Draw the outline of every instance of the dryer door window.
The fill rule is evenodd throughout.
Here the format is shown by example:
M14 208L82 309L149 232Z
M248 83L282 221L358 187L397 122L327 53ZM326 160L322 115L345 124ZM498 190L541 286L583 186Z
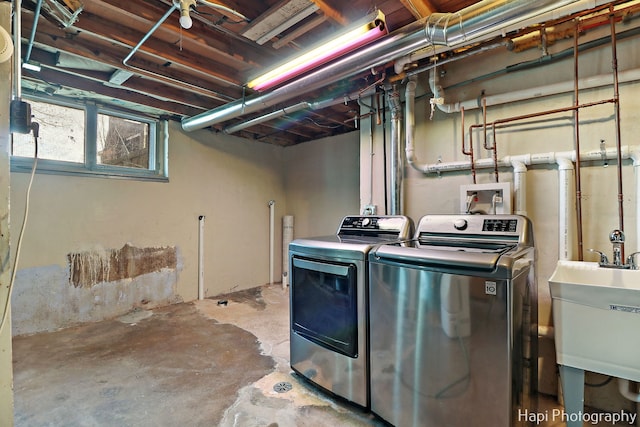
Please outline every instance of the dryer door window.
M292 301L292 328L294 332L324 347L351 357L357 357L357 338L358 340L356 293L357 267L353 264L328 262L323 260L313 260L294 257L292 264L292 279L291 283Z

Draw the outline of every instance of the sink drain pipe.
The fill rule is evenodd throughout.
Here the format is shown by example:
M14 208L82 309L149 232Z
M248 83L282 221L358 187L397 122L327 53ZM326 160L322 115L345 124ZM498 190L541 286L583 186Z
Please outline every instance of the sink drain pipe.
M622 378L618 378L618 389L621 395L627 399L633 402L640 403L640 393L630 391L630 387L631 381ZM637 390L637 382L636 385Z
M640 392L634 392L630 391L630 385L633 384L635 390L639 390L638 383L636 382L632 382L626 379L618 378L618 390L623 397L631 401L636 403L636 425L640 427Z
M268 202L269 210L269 260L269 284L272 285L274 284L274 252L275 230L275 200L271 200Z

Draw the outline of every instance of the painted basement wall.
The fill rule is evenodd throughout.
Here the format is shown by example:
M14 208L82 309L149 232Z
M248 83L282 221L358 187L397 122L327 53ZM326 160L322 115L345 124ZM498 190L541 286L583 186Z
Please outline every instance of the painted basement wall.
M276 217L281 217L285 211L282 148L203 131L184 134L177 123L171 123L169 153L170 183L161 183L126 180L37 174L32 188L30 214L13 295L13 333L22 334L65 327L78 322L93 321L122 314L138 306L148 307L197 298L198 280L198 215L205 215L205 297L262 285L269 281L269 200L276 200ZM77 287L70 283L70 254L82 254L77 261L88 272L99 270L106 264L106 271L115 271L109 264L111 251L121 249L127 244L136 248L169 248L175 255L173 262L160 263L161 269L130 278L85 283ZM22 222L28 173L12 173L11 203L13 224ZM277 223L276 237L282 233ZM13 232L12 246L18 236Z
M358 134L354 133L283 148L205 131L184 134L176 123L170 125L169 163L170 183L158 183L128 180L37 174L32 188L30 214L13 297L13 334L32 333L120 315L138 307L148 307L197 299L198 249L198 215L205 215L205 297L262 285L269 282L269 200L275 200L275 277L280 281L282 261L281 236L283 214L295 215L295 236L333 234L342 216L358 211ZM153 252L165 267L137 276L118 280L117 260L142 248ZM12 223L22 222L28 173L12 173ZM70 267L84 271L82 286L70 279ZM164 252L175 253L173 265Z
M563 81L573 81L573 58L539 68L504 75L451 89L446 88L513 64L540 57L541 53L536 49L518 54L500 50L443 66L439 69L447 103L479 98L483 92L488 96ZM527 214L533 222L538 257L539 319L541 325L552 325L551 304L548 282L558 259L559 226L558 221L558 169L556 164L529 166L527 174ZM594 248L612 254L608 236L611 230L618 228L616 160L610 160L607 168L602 161L583 164L582 178L585 261L598 261L586 248ZM426 73L420 76L417 92L419 98L416 102L415 154L420 164L469 160L461 152L461 115L436 111L433 120L429 120L431 96ZM425 175L406 164L404 187L405 213L416 221L425 214L459 213L459 185L474 183L470 171ZM501 130L498 135L498 157L531 153L573 151L574 136L571 113L561 113L524 126L516 126ZM614 148L616 143L613 104L580 110L580 139L582 152L600 149L600 140L605 140L607 148ZM366 155L370 150L369 125L367 121L361 125L361 194L365 205L373 187L373 201L380 206L384 204L384 182L379 180L383 172L381 127L375 127L374 144L374 178L372 187L369 180L370 163ZM622 145L639 145L640 82L620 84ZM568 93L504 105L488 106L487 121L573 105L573 93ZM627 255L640 249L640 242L636 241L636 191L632 161L626 160L623 167L624 212ZM611 73L611 47L607 46L580 54L580 77ZM633 405L619 397L613 381L610 387L596 389L587 387L586 402L598 408L611 410L621 407L635 411ZM548 393L556 393L555 351L552 340L541 340L541 389ZM635 38L618 41L619 70L640 68L640 51L636 48L640 40ZM613 86L595 90L582 90L579 95L581 103L613 98ZM482 109L465 111L465 126L482 123ZM481 147L481 134L475 133L474 140L476 158L487 158L492 155ZM494 182L493 169L478 170L477 183ZM572 47L573 41L569 40L550 47L551 53ZM500 169L500 181L513 181L512 170ZM403 84L399 89L403 99L405 88ZM603 378L586 378L599 383ZM608 35L608 26L599 33Z
M357 131L334 137L327 138L286 148L284 152L285 164L285 181L287 200L287 212L294 215L294 237L308 237L334 234L344 216L359 213L359 135Z
M10 228L13 221L9 214L10 181L9 164L9 155L10 141L9 124L11 89L11 74L12 60L0 64L0 261L0 311L0 317L7 302L9 292L7 285L10 281L12 261L10 254L10 234L14 231ZM13 408L13 382L11 328L11 317L7 316L7 322L0 332L0 426L12 426L12 418L6 414L12 414ZM11 3L3 2L0 6L0 25L9 32L11 25Z

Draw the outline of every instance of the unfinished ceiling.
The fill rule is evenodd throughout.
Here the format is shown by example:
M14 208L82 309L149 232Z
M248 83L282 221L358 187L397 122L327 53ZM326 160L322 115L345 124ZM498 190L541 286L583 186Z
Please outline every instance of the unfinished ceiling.
M454 12L476 3L472 0L383 0L379 2L368 0L234 0L183 0L182 4L192 5L181 26L180 3L165 0L22 0L22 57L26 64L40 67L39 71L24 67L22 81L23 92L55 95L122 107L136 106L138 110L179 120L197 115L233 101L240 102L256 92L246 85L253 78L286 59L315 44L377 10L384 12L387 30L392 32L434 12ZM277 104L251 115L212 126L215 131L222 131L258 141L285 146L351 131L358 127L357 96L347 96L375 86L385 74L383 69L336 80L310 93L301 93L284 104ZM300 101L311 102L328 99L334 100L294 112L279 114L277 118L229 132L229 128L240 122L275 111L280 111Z

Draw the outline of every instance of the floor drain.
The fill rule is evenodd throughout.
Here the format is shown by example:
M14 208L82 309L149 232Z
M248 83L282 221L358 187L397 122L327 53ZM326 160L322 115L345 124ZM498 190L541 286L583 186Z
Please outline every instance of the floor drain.
M273 387L274 391L278 392L279 393L285 393L291 390L293 386L292 385L291 383L287 382L278 382L280 383L276 383Z

